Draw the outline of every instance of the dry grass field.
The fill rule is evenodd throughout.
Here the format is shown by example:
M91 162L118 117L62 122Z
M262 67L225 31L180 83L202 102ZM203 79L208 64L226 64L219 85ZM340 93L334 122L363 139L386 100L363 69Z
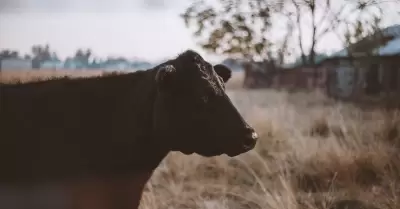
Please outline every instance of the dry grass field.
M228 87L229 95L242 114L258 131L261 138L255 150L234 158L230 158L224 155L218 157L206 158L195 155L187 156L180 153L170 153L159 166L146 186L140 208L145 209L306 209L347 209L373 209L400 209L400 113L383 111L378 109L366 111L351 105L332 101L320 93L299 93L293 94L268 90L256 90L248 91L240 88L240 75L236 75Z
M61 77L65 76L72 77L80 77L93 76L102 75L104 71L98 70L17 70L11 71L0 71L0 82L6 83L18 81L22 81L22 82L52 77Z
M17 71L0 71L0 82L7 83L19 81L23 82L32 80L55 77L61 77L65 76L72 77L80 77L95 76L108 74L113 72L107 72L100 70L19 70ZM243 72L236 72L232 74L231 81L227 83L227 88L231 89L235 89L242 88L242 82ZM114 71L117 72L119 71Z

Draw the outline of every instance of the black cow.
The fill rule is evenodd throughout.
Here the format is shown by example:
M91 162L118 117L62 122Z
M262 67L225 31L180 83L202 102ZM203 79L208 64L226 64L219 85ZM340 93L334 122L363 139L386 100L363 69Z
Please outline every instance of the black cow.
M9 186L27 191L27 186L58 184L66 199L64 208L73 209L93 208L95 204L100 204L95 208L138 208L143 188L154 170L169 151L179 151L187 154L196 153L206 157L224 154L235 156L250 150L256 145L257 134L244 120L225 93L224 83L228 81L231 75L231 70L222 65L213 66L192 50L188 50L175 58L146 71L99 77L67 79L63 78L19 84L1 84L0 89L1 102L0 111L0 160L1 164L0 187L5 188Z

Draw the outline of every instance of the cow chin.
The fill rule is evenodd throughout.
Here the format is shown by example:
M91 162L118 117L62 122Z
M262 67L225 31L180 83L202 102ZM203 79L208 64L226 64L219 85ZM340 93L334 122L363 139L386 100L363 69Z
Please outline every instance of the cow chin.
M202 145L196 144L198 145L193 145L182 147L181 148L176 150L179 151L184 154L189 155L195 153L204 157L210 157L219 156L225 154L231 157L234 157L247 152L251 150L255 147L256 143L255 139L252 143L247 142L247 143L238 140L234 143L228 141L230 140L226 140L226 142L221 144L209 143L211 145L207 145L209 146Z
M194 152L204 157L210 157L219 156L225 154L231 157L234 157L247 152L251 150L254 147L249 147L241 146L240 148L236 149L220 149L212 150L198 151Z
M240 145L238 149L234 149L226 152L226 153L229 157L233 157L237 156L241 154L243 154L251 150L255 147L256 143L255 143L251 145L245 145L241 146Z
M182 153L188 155L195 153L201 156L206 157L211 157L218 156L224 154L225 154L225 152L219 149L210 149L209 147L207 148L201 149L197 148L196 150L181 150Z
M227 150L221 151L223 150L216 150L210 151L212 150L199 151L195 151L181 150L182 153L186 155L189 155L195 153L204 157L212 157L219 156L225 154L229 156L230 157L234 157L247 152L251 150L253 148L247 147L242 147L241 149Z
M190 155L194 153L194 151L183 150L179 151L186 155Z
M212 157L219 156L225 154L229 156L230 157L234 157L247 152L251 150L250 148L242 148L244 149L227 150L223 151L219 151L209 152L210 151L204 152L194 152L204 157Z
M244 149L242 150L229 152L225 153L230 157L234 157L237 156L241 154L243 154L251 150L252 149Z

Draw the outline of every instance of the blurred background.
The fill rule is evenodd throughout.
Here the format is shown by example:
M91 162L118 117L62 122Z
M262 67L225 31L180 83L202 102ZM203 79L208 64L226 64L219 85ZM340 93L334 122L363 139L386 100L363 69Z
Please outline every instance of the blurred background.
M356 0L352 1L344 0L329 1L325 0L311 1L272 0L268 1L253 0L197 0L193 1L177 0L164 1L160 0L104 0L100 1L88 0L84 1L72 0L1 0L0 5L0 47L2 51L2 57L16 57L34 61L33 68L117 68L128 69L145 68L169 58L186 49L191 48L199 51L211 62L221 62L228 58L262 61L267 60L275 60L279 66L286 66L303 61L304 56L308 56L306 62L316 62L341 50L348 45L377 30L397 24L399 17L398 1ZM117 66L110 66L107 60Z
M196 0L192 1L178 0L104 0L100 1L88 0L84 1L72 0L1 0L0 5L0 67L3 71L14 70L41 69L40 73L61 74L70 74L72 70L80 70L81 74L91 75L106 71L132 71L149 68L168 59L189 48L197 51L212 63L224 63L242 75L243 86L252 88L263 87L324 88L333 87L326 91L336 96L348 97L356 87L352 86L354 74L346 70L346 57L355 56L360 60L367 55L373 55L377 59L385 59L389 64L399 52L399 0L268 0ZM328 66L337 68L332 76L325 70ZM319 73L305 67L319 68ZM372 70L371 76L378 75L377 70ZM378 68L367 64L363 68ZM380 83L370 78L369 83ZM334 63L342 61L340 66ZM395 68L388 65L384 68ZM342 77L337 81L336 76Z

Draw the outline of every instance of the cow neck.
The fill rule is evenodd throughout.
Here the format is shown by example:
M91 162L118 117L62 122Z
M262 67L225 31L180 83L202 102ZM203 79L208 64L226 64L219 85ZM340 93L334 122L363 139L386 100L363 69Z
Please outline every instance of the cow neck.
M66 205L69 205L68 209L84 209L88 208L109 209L121 208L122 209L137 209L139 206L142 198L142 194L151 172L141 172L130 176L115 178L98 178L82 179L66 185L65 191L69 194Z
M144 187L151 177L154 171L169 152L168 148L161 145L155 137L153 131L154 110L153 108L157 93L157 87L155 82L156 68L145 71L142 75L143 76L135 85L133 92L134 95L143 95L141 101L133 100L135 104L138 115L138 119L141 121L143 133L142 137L137 137L141 140L136 141L136 147L139 148L138 153L140 153L140 157L136 158L141 162L135 162L140 165L138 170L130 176L123 177L115 180L115 182L111 182L111 184L117 192L114 200L121 203L120 208L138 208L141 200Z
M128 102L134 111L135 118L141 122L139 128L141 130L135 142L134 159L133 165L127 167L128 172L123 172L119 175L115 176L114 175L97 178L85 178L77 181L70 185L73 203L79 205L76 209L98 207L103 209L120 208L124 208L135 209L139 207L144 187L151 177L154 171L168 153L168 149L159 145L153 135L152 129L153 119L153 104L157 95L154 76L156 72L153 68L147 71L137 73L128 74L125 79L118 82L125 82L129 88ZM132 166L136 167L133 171L128 168Z
M139 135L142 137L137 137L141 140L136 141L136 147L141 150L137 150L141 157L137 158L142 162L144 172L153 171L159 164L168 153L169 151L167 147L162 146L158 141L153 132L154 108L154 104L157 94L157 88L155 78L157 71L156 67L143 72L142 76L139 81L136 82L133 92L134 95L145 95L141 99L141 101L136 100L132 100L136 107L135 110L137 113L137 117L140 121L142 133Z

